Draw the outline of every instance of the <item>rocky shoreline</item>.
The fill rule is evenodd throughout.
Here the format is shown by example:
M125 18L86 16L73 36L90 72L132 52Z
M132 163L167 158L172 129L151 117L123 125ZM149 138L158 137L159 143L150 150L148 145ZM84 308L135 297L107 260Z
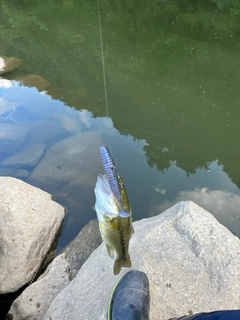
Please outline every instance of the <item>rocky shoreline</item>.
M43 191L15 178L0 177L0 194L2 200L0 204L0 245L2 257L0 261L0 292L2 297L24 288L23 292L14 300L5 319L21 320L28 319L44 320L57 319L106 319L108 302L111 291L116 283L129 269L123 269L119 276L112 275L112 261L108 258L104 242L102 245L97 220L90 221L71 244L49 264L45 272L31 283L31 281L49 250L64 218L65 209L52 200L50 195ZM240 240L222 225L209 213L191 201L182 201L157 216L134 222L135 233L130 243L130 252L133 269L144 271L149 279L151 300L150 311L150 319L166 319L184 314L221 309L240 309Z

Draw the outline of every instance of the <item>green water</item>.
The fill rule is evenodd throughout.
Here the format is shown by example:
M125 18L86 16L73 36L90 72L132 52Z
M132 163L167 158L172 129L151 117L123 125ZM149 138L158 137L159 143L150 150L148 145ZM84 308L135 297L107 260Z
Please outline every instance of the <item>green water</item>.
M20 68L3 77L9 79L28 74L37 74L49 81L59 94L49 103L49 109L43 106L42 111L47 118L55 124L51 112L58 105L58 115L68 113L69 107L73 108L72 115L81 114L82 133L90 132L100 138L103 144L111 145L112 154L127 188L135 220L157 214L180 200L192 200L211 212L215 217L240 238L240 220L239 216L240 200L240 172L239 168L240 152L239 140L240 132L240 61L239 57L240 43L240 2L223 0L181 1L132 1L100 0L101 20L108 100L108 111L105 104L97 1L68 0L56 1L1 0L0 5L0 55L20 57L25 62ZM35 180L34 184L52 193L54 198L67 207L68 213L62 235L59 242L59 248L64 247L95 214L91 208L95 201L92 184L71 189L68 199L57 188L51 189ZM49 136L47 149L69 136L63 129L62 135ZM40 105L32 118L31 123L38 122L42 115ZM99 166L89 168L89 175L95 176L101 165L99 156ZM25 116L23 112L16 115L22 122ZM25 103L20 92L19 97L24 108ZM34 144L34 138L28 142Z

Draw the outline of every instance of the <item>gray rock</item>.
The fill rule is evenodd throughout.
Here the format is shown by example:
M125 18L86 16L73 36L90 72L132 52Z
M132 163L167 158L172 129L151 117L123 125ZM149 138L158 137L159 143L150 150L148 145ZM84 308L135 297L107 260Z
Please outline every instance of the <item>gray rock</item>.
M77 273L84 263L88 258L93 251L102 243L102 241L99 230L98 222L97 218L89 222L80 232L76 238L71 242L69 246L65 249L66 257L72 277L75 277Z
M42 156L46 146L43 144L32 144L25 147L24 147L18 152L11 156L5 159L1 164L1 166L19 166L17 167L27 166L31 167L36 165Z
M12 316L14 320L28 320L26 319L42 320L48 309L52 301L61 290L68 285L72 278L76 275L78 271L89 256L99 245L102 242L98 227L98 222L96 219L89 222L81 231L76 238L66 249L63 253L54 259L45 272L38 280L25 289L21 295L14 301L9 312Z
M51 302L58 293L65 287L69 284L70 280L70 276L68 272L68 264L65 258L65 252L54 259L45 272L38 280L32 284L26 289L23 292L13 303L9 312L8 316L12 316L12 320L20 319L19 320L31 319L38 320L42 320Z
M17 169L15 168L6 168L0 167L0 176L10 176L15 177L16 173L17 173Z
M5 73L10 72L22 65L23 61L23 60L18 58L12 57L1 56L0 59L0 74L4 74Z
M61 125L54 122L55 121L43 120L44 121L39 120L29 127L28 141L32 144L37 143L44 144L44 145L49 143L49 140L54 141L58 141L62 133L62 127ZM40 111L38 111L34 109L36 108L32 108L31 112L35 113L35 110L38 117Z
M0 168L0 176L10 176L19 179L27 179L30 174L30 172L24 169L11 168L1 167Z
M19 179L23 179L23 180L27 179L30 174L30 172L24 169L18 169L14 175L15 178Z
M16 291L31 280L49 249L60 226L65 214L65 209L52 200L50 195L40 189L33 187L22 181L14 178L6 177L0 177L0 252L1 256L0 263L0 294L4 294Z
M7 154L15 152L21 147L27 135L28 131L28 129L24 126L16 124L9 124L1 123L0 130L0 153Z
M166 319L186 314L190 312L210 311L220 309L240 309L240 240L218 222L211 214L192 202L186 201L177 204L160 215L139 221L134 223L135 233L130 243L130 252L132 263L132 268L141 270L146 273L149 279L151 300L150 313L150 320ZM106 320L108 303L111 292L119 278L130 269L125 269L120 275L114 276L112 271L113 263L107 255L104 242L99 248L95 250L84 264L73 281L56 296L46 314L44 320L57 319L76 319L80 320L93 319Z
M80 133L60 141L47 151L43 159L38 164L28 179L29 183L40 186L43 190L48 190L52 195L57 189L59 193L64 189L62 195L68 196L70 191L74 187L82 186L86 187L89 186L94 187L97 173L101 170L101 163L99 153L99 147L103 144L96 132L87 132L85 133Z

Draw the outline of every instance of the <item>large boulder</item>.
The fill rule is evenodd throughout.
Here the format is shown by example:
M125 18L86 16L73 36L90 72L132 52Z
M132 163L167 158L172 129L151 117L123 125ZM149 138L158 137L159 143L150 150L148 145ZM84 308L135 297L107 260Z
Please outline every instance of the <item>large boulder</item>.
M35 282L25 289L21 295L14 301L8 315L13 320L28 320L26 319L42 320L48 309L52 301L59 292L68 285L71 280L75 277L78 271L89 256L100 244L102 242L98 226L98 221L96 219L90 221L80 232L76 238L71 243L64 252L55 258L48 267L44 274Z
M30 282L37 271L43 259L46 255L59 229L65 214L64 208L51 199L51 195L20 180L8 177L0 177L0 252L1 256L0 263L0 294L4 294L17 291L21 287Z
M132 263L132 268L145 272L149 278L151 303L150 308L150 320L168 319L175 316L204 311L210 311L218 309L235 309L240 308L240 240L218 222L211 214L192 202L187 201L179 203L157 216L139 221L134 223L135 232L130 244L130 252ZM76 319L80 320L93 319L106 320L108 303L111 292L120 277L130 269L124 269L119 276L113 276L113 263L106 254L105 242L98 249L94 251L82 267L74 280L56 296L46 314L44 320L57 319Z
M11 57L1 56L0 59L0 74L4 74L5 73L10 72L22 65L23 61L24 60L15 57Z

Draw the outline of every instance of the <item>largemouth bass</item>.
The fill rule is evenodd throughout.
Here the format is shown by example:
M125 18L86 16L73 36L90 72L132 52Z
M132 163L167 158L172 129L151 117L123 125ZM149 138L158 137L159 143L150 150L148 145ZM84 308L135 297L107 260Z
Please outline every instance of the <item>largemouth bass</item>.
M122 267L131 267L131 262L129 252L129 241L134 231L132 224L132 214L126 190L123 181L119 175L110 153L106 147L101 147L100 152L105 173L105 175L101 174L98 174L97 182L94 190L96 198L95 209L99 223L99 227L102 238L106 243L107 252L110 257L115 259L113 271L116 276L119 273Z

